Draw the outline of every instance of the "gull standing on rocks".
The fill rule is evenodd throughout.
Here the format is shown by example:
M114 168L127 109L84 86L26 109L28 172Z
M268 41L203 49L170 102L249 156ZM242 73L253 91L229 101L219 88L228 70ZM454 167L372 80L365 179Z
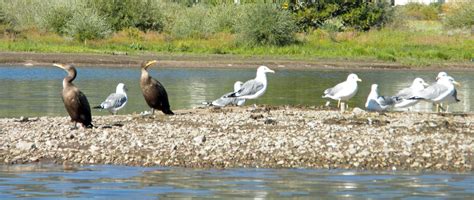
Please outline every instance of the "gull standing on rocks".
M147 69L149 67L153 64L157 63L156 59L151 61L147 61L142 63L141 67L141 71L140 86L145 100L151 109L151 113L153 116L155 108L156 109L160 110L167 115L171 115L175 114L171 111L167 93L163 85L157 80L149 76Z
M62 100L67 111L70 117L72 122L74 122L74 128L77 128L77 123L81 123L83 127L92 128L92 119L90 106L86 96L71 82L76 78L77 73L76 69L72 65L66 64L52 64L55 66L65 70L68 74L63 80Z
M369 111L384 111L395 104L396 100L396 97L380 96L378 93L378 85L376 84L372 84L371 89L371 91L368 96L365 106Z
M260 66L257 70L256 77L255 79L249 80L244 83L240 89L236 92L234 92L226 96L227 98L232 97L234 97L240 99L256 99L264 94L267 88L267 82L266 73L275 73L274 71L265 66Z
M412 106L418 103L420 101L418 100L411 100L407 98L409 98L416 95L416 94L426 88L424 87L426 86L430 86L421 78L415 78L410 87L401 90L394 96L401 101L397 101L394 106L396 108L404 108Z
M116 116L117 111L121 109L126 105L128 98L126 93L127 89L124 83L119 83L116 87L116 91L115 93L111 93L106 99L106 100L102 102L99 106L94 107L94 109L106 109L111 113Z
M460 83L456 82L453 78L449 76L444 76L446 77L440 77L437 81L437 82L431 85L409 99L420 99L438 104L445 101L449 98L452 98L455 92L455 88L454 85L456 85L460 86ZM435 112L439 112L438 106Z
M352 73L353 74L349 74L346 80L347 81L342 82L331 88L325 90L324 92L324 96L321 97L324 98L330 98L338 101L337 107L340 107L340 102L342 101L346 101L353 97L357 92L358 88L358 86L357 82L361 82L362 81L357 75ZM329 105L329 103L325 105Z
M203 102L203 104L212 105L212 106L223 107L229 105L233 105L240 106L244 104L246 100L247 99L241 99L233 97L227 97L227 96L232 94L233 93L238 92L241 88L244 82L238 81L234 83L234 91L229 93L225 94L218 99L217 99L212 102Z
M457 98L457 92L456 88L454 88L454 92L451 96L447 97L444 101L438 104L436 104L436 110L438 111L440 108L445 110L447 112L449 109L449 104L451 104L456 103L461 101ZM444 77L448 77L448 74L445 72L439 72L436 78L437 82L440 78ZM446 104L446 109L443 108L443 104Z

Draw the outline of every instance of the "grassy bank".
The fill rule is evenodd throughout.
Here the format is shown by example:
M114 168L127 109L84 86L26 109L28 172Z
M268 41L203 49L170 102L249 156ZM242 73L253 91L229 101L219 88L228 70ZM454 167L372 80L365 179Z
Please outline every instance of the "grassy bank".
M364 32L348 32L334 33L318 30L308 34L298 34L298 43L285 46L254 46L238 45L235 41L235 36L227 33L216 34L206 39L169 39L166 34L151 32L134 32L132 37L129 31L121 31L106 39L80 42L53 34L33 30L14 37L3 37L0 41L0 51L29 52L40 52L91 53L105 54L118 52L131 54L154 53L219 54L227 54L247 56L263 56L284 57L300 59L339 59L343 58L350 59L366 59L393 62L414 66L425 66L436 64L459 62L470 62L474 57L474 36L459 34L450 36L430 31L400 31L387 29Z

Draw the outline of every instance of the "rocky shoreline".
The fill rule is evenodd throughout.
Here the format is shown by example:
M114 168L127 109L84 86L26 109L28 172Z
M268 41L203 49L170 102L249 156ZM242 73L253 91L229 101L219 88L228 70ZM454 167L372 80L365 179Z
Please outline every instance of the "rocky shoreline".
M292 168L331 168L385 170L425 170L472 171L474 167L474 114L462 114L402 113L398 112L382 113L370 113L357 108L345 113L322 108L286 106L259 106L255 108L251 106L239 108L204 108L177 111L175 116L165 116L161 114L145 117L139 115L93 116L95 128L70 130L71 124L68 117L10 118L0 119L0 163L6 164L41 163L55 163L67 165L82 164L111 164L141 166L161 166L233 168L239 167Z

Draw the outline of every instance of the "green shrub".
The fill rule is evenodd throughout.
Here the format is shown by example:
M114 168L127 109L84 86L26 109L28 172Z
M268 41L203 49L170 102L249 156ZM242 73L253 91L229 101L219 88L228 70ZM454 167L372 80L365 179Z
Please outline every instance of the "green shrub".
M82 41L105 38L107 36L111 33L111 29L104 18L98 15L94 10L87 8L83 8L81 9L77 9L73 14L69 21L66 25L65 29L65 33L70 36L77 40Z
M236 31L236 24L237 22L240 18L242 14L242 6L240 6L233 4L222 4L215 6L211 7L210 14L210 23L213 24L214 28L216 32L224 32L235 33Z
M295 42L295 36L296 28L294 20L288 11L281 10L272 5L260 4L250 5L244 7L245 11L241 18L237 24L237 28L240 42L252 45L257 45L261 44L266 45L278 45L280 46L289 44Z
M387 3L383 2L377 3L369 3L361 4L360 6L353 9L346 13L341 16L346 26L350 26L358 30L366 31L373 27L381 27L385 24L390 20L392 11Z
M170 32L172 37L177 38L205 38L211 35L215 31L214 24L210 23L208 10L210 9L203 6L198 5L186 9L181 12L172 25Z
M405 17L416 20L438 20L439 18L440 11L441 9L440 4L432 4L428 5L417 3L410 3L406 5L401 7L402 10L405 15Z
M159 1L141 0L85 0L88 7L96 10L100 16L105 17L107 22L111 26L114 31L119 31L125 28L134 27L138 28L143 31L153 30L156 31L161 31L163 27L162 16L159 10L157 5Z
M68 6L56 6L58 7L53 7L50 12L46 13L43 17L41 26L45 29L49 30L61 35L65 34L66 28L67 23L71 20L75 11L72 7Z
M474 27L474 3L466 3L468 2L461 4L455 8L450 12L446 14L446 18L443 21L443 23L446 27L451 28L472 28L473 25Z
M297 25L301 30L306 32L313 28L319 28L323 25L325 21L333 17L335 17L335 13L340 9L340 4L330 3L304 3L300 4L297 4L291 8L294 13L294 17L296 21Z

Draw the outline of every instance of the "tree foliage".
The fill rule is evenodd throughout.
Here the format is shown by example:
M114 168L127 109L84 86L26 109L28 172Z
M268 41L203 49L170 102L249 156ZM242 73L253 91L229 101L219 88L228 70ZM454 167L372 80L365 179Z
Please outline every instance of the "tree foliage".
M378 1L375 3L367 1L357 0L352 1L342 0L303 0L298 2L294 1L290 4L290 9L294 14L299 28L304 31L319 28L324 25L327 20L334 18L341 19L344 26L351 27L360 30L368 30L372 27L380 26L388 20L391 13L388 4L383 1Z

